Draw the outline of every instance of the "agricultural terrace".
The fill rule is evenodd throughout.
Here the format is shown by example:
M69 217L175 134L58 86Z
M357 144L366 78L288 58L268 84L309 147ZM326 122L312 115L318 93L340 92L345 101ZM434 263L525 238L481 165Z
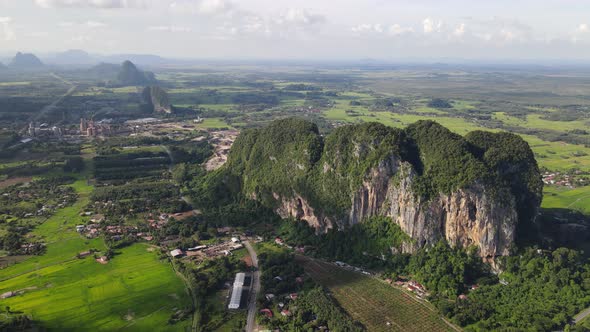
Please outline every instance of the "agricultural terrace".
M343 309L354 319L359 321L370 331L414 331L418 332L427 331L454 331L429 304L420 302L404 292L373 278L339 268L330 264L299 256L298 260L303 266L306 272L312 279L330 290L334 297Z

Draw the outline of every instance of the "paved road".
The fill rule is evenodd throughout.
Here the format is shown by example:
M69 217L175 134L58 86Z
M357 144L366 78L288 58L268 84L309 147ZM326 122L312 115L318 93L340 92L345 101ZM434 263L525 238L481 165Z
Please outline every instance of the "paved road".
M246 332L254 332L256 327L256 301L257 295L260 289L260 271L258 268L258 260L257 253L248 241L245 241L244 244L249 253L251 257L253 266L256 270L252 273L252 285L250 293L248 308L247 323L245 328Z

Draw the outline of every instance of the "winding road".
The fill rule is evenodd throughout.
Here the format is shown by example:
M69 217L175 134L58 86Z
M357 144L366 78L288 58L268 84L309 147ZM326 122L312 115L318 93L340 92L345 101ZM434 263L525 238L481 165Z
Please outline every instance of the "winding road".
M252 274L252 285L250 291L248 307L247 322L245 329L246 332L254 332L256 327L256 301L257 295L260 290L260 271L258 268L258 258L256 252L252 246L249 241L245 241L244 244L249 253L252 260L252 264L255 270Z

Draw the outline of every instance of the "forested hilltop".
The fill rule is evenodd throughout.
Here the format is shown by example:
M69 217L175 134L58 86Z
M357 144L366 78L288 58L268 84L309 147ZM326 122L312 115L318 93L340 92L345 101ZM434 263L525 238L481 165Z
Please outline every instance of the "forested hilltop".
M413 252L426 245L433 245L443 238L452 245L467 247L473 244L479 247L482 258L509 254L518 231L525 235L533 223L542 197L542 183L537 164L527 143L517 135L506 133L473 132L465 137L455 134L434 121L419 121L402 130L374 123L344 126L323 137L314 123L295 118L277 120L264 128L245 130L234 143L226 166L207 177L206 183L196 188L197 201L215 203L250 198L275 211L283 218L292 217L306 221L318 230L342 229L376 216L390 217L412 239L400 245L402 251Z

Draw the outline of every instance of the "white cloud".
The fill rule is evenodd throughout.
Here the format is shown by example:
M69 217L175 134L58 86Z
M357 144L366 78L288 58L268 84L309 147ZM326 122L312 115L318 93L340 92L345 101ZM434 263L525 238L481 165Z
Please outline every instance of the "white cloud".
M89 41L92 39L88 36L84 35L79 35L72 38L71 39L72 42L79 43L84 43Z
M585 33L590 32L590 28L588 24L584 23L583 23L579 25L577 31L581 33Z
M142 8L147 6L149 0L33 0L37 5L44 8L69 8L78 7L101 8L107 9L120 8Z
M458 37L462 37L465 33L466 31L466 27L465 23L462 23L457 26L453 33L454 35Z
M327 19L322 15L314 14L305 9L300 9L290 8L283 14L280 17L277 21L280 24L290 24L302 26L309 26L324 23Z
M0 17L0 37L4 39L6 41L11 41L16 39L16 37L13 28L12 30L12 25L13 19L10 17Z
M198 9L200 13L205 14L216 14L225 13L232 10L234 8L233 4L229 1L225 0L202 0L198 5Z
M396 36L414 32L414 29L410 27L403 27L398 24L394 24L389 27L388 32L391 35Z
M90 28L98 28L105 27L106 25L105 23L97 21L87 21L86 23L85 21L85 25Z
M360 24L351 28L351 31L357 34L370 33L381 33L383 32L383 28L381 24Z
M89 20L90 21L82 22L78 22L66 21L58 23L58 27L63 28L86 28L93 29L102 28L107 26L108 25L102 22Z
M152 26L147 28L150 31L169 32L175 33L186 32L191 32L192 30L191 28L179 26Z
M238 8L229 0L179 0L177 1L172 1L168 6L172 12L179 14L189 14L193 15L195 14L213 16L219 16L231 14Z
M435 22L432 18L428 17L429 18L424 19L422 23L423 23L423 29L424 33L429 34L435 32L440 32L442 28L443 24L442 21Z

